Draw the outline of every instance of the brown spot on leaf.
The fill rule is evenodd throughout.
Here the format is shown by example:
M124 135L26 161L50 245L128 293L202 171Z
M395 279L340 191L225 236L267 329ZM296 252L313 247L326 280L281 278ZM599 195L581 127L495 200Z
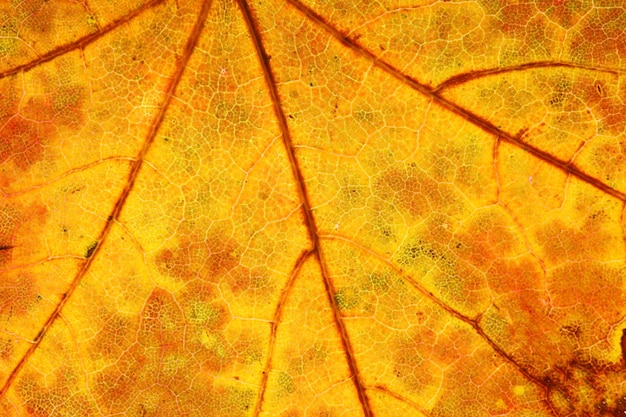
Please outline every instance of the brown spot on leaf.
M91 257L95 251L98 245L98 242L97 242L93 241L95 242L90 243L87 247L84 255L87 259Z

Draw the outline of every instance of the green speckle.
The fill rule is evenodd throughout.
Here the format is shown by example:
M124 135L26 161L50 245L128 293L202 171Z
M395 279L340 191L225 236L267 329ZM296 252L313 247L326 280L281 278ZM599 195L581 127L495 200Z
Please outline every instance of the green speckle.
M285 392L289 394L291 394L295 392L295 388L292 377L286 372L282 371L284 372L281 372L278 378L278 384L281 389Z
M228 395L228 402L241 411L247 412L252 405L255 396L252 390L239 390L231 389Z
M335 300L339 309L343 311L353 308L358 304L359 300L359 296L358 292L355 288L349 287L339 289L335 295Z
M432 245L424 242L419 241L415 243L410 243L404 246L398 259L398 263L402 265L409 266L414 264L419 260L424 260L428 259L431 262L435 262L445 260L445 257L443 253Z
M375 292L379 294L385 294L389 289L389 279L387 276L376 273L372 273L374 274L369 275L369 284L373 290Z
M219 316L219 311L212 307L210 303L204 302L196 302L190 307L188 314L189 322L195 324L199 324L206 325L210 327L216 323Z

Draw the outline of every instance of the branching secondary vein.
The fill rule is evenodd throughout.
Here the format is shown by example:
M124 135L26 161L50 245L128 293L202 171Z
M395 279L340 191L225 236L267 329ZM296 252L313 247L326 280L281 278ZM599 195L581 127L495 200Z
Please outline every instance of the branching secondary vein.
M262 42L260 34L248 5L244 0L237 0L247 26L259 59L273 104L274 112L280 128L285 148L296 184L302 205L302 209L309 235L314 247L313 251L319 263L329 303L332 310L336 328L339 333L343 348L364 415L368 417L373 416L367 394L361 379L350 340L335 297L335 291L320 245L317 226L313 217L312 212L303 177L299 167L287 122L280 101L273 73L269 64L269 59Z

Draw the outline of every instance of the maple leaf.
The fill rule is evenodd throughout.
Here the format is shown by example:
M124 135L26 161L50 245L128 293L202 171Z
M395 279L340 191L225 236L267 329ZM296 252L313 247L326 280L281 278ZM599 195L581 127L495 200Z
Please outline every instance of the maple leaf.
M277 0L155 0L130 2L25 0L0 4L0 290L0 414L4 416L521 416L620 416L626 414L625 115L626 14L620 1L509 0L372 2Z

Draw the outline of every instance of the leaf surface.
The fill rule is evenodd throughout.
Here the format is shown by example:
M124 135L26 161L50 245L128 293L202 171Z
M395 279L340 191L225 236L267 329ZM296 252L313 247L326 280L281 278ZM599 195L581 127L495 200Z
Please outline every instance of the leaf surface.
M620 416L626 414L625 113L626 14L620 2L560 0L512 3L503 0L372 2L276 0L153 0L145 2L26 1L1 3L0 62L0 414L8 416L590 416Z

